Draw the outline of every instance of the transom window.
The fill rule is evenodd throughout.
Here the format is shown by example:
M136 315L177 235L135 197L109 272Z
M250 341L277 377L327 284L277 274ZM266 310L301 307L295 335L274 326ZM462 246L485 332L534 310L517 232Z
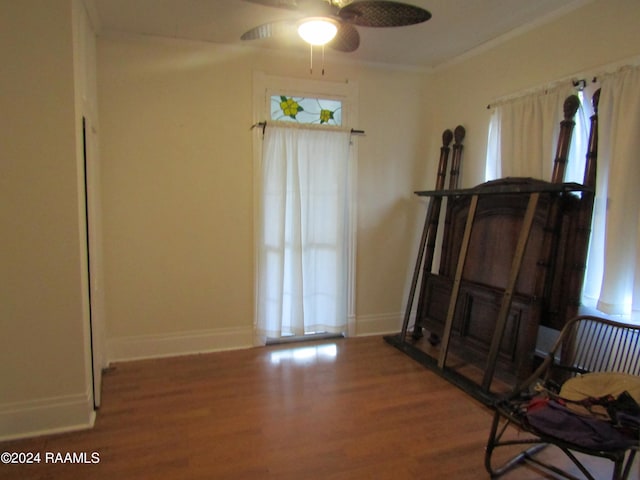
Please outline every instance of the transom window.
M282 95L271 95L270 100L271 105L270 112L271 120L308 124L342 126L342 101L340 100L319 98L315 97L298 97Z

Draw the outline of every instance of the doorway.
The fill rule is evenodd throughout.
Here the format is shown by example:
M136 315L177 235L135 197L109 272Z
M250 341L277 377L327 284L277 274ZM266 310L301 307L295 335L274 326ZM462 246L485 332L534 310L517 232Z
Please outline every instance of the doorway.
M94 409L98 409L101 403L102 370L105 364L103 344L104 332L103 294L101 276L102 268L100 206L99 185L98 151L96 130L89 119L83 116L82 121L82 142L85 219L85 235L87 258L86 266L90 356L91 366L91 377Z
M257 72L254 77L254 118L263 124L262 136L254 136L256 247L256 300L255 345L311 338L320 335L347 335L355 333L355 261L357 142L352 141L349 125L357 123L357 83L291 79L270 76ZM343 142L338 155L328 145ZM265 158L274 162L270 165L265 164ZM333 162L340 155L343 160Z

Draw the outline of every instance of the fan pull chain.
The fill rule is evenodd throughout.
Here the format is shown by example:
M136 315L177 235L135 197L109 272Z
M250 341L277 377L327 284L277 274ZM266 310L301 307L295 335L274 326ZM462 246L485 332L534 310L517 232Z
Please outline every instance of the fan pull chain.
M326 46L322 45L322 73L323 77L325 73L325 47Z
M322 62L321 60L322 66L322 74L324 77L325 73L325 48L323 44L322 47ZM313 45L310 44L310 74L313 74Z

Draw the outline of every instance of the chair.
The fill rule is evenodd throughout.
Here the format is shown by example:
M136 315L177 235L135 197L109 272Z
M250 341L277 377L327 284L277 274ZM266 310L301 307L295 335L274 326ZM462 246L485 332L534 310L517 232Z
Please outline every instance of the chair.
M494 404L495 411L485 453L485 467L493 479L524 462L533 463L564 478L575 479L579 478L536 455L550 444L558 447L589 480L602 479L601 473L594 477L593 465L585 465L585 457L575 452L613 461L612 480L627 479L636 454L640 447L640 435L637 423L632 425L620 419L626 418L621 412L632 413L632 420L640 420L639 398L629 400L628 392L640 397L640 325L629 325L589 315L581 315L569 320L562 329L554 345L531 376ZM521 445L528 447L498 468L493 467L493 457L497 448ZM556 420L551 410L541 410L558 404L564 422L559 430L553 430L539 418ZM575 435L576 430L572 427L573 421L584 422L599 433L593 437ZM514 432L512 426L516 429L518 436L509 435ZM534 406L545 405L536 411Z

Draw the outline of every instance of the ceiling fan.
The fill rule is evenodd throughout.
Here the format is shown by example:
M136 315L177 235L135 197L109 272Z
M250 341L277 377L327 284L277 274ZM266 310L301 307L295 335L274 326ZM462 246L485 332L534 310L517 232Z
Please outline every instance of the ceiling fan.
M348 0L245 0L252 3L300 12L300 17L296 19L276 21L257 26L247 31L241 36L241 40L255 40L273 37L280 37L297 33L311 45L326 45L335 50L343 52L353 52L360 46L360 35L355 27L392 27L414 25L431 19L431 13L423 8L394 1L380 0L357 0L352 2ZM319 29L319 37L308 34L305 29Z

